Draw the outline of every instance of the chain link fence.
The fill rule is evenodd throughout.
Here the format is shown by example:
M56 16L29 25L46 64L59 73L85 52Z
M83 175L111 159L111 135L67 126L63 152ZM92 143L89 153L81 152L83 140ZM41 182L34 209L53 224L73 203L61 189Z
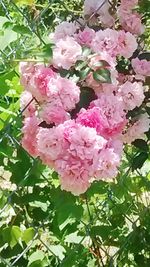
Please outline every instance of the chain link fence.
M60 191L57 184L57 174L51 170L42 166L38 159L31 158L23 149L20 144L22 113L15 109L6 119L1 116L0 120L2 124L0 135L1 149L1 154L0 165L4 166L1 171L0 220L1 241L0 242L0 266L12 267L13 266L86 266L90 267L95 266L150 266L149 220L150 216L150 201L149 196L150 182L140 170L136 170L133 174L132 164L137 152L127 148L123 161L123 171L120 171L117 185L116 183L109 185L103 182L94 184L89 193L82 197L76 198L67 193ZM57 1L39 1L39 3L23 7L14 1L5 1L1 0L0 4L1 14L7 18L7 26L11 27L14 22L14 14L18 14L18 20L24 27L20 28L20 32L17 37L17 40L9 44L6 48L1 50L1 64L4 73L8 69L15 73L15 77L20 77L17 70L18 62L22 59L27 59L32 58L32 54L35 48L39 48L45 45L46 36L59 20L59 14L63 14L60 20L70 17L74 19L82 12L75 7L75 12L71 11L69 6L63 1L55 2ZM8 96L1 96L3 102L7 103L8 109L12 101L12 97ZM18 98L13 97L14 105L18 105ZM28 34L21 34L22 29ZM142 255L146 255L147 262L146 262ZM69 230L65 235L67 226ZM3 84L0 89L3 90Z

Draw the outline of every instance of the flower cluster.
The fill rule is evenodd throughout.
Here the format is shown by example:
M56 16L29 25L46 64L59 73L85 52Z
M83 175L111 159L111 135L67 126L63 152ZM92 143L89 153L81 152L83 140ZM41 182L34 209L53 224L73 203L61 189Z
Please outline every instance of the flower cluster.
M146 111L145 94L147 90L146 84L147 76L150 76L150 62L142 58L139 43L139 39L144 30L140 16L135 9L138 4L138 0L121 0L117 14L119 19L115 25L116 11L110 10L110 1L85 0L84 7L84 18L77 22L66 21L57 26L55 32L49 36L54 44L52 61L47 64L43 64L23 62L20 65L21 83L25 89L21 96L21 107L24 117L22 145L32 157L39 157L43 163L56 170L59 175L62 190L70 191L75 195L84 194L94 180L112 181L117 175L121 160L124 144L130 144L136 139L145 138L145 132L149 131L150 120Z

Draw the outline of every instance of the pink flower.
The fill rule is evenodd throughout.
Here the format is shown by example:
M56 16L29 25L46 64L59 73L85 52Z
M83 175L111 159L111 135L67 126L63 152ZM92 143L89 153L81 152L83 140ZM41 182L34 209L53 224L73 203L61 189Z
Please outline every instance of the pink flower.
M97 32L95 37L93 40L92 45L92 49L96 52L98 53L99 51L103 52L107 52L111 57L116 57L117 55L121 55L127 58L131 57L136 49L137 49L138 43L137 45L136 39L131 33L123 31L118 31L110 29L105 29L107 30L101 30Z
M79 157L82 160L92 160L95 155L98 154L101 149L105 146L106 142L106 140L102 137L97 135L96 130L92 128L83 126L79 124L76 124L76 129L75 127L72 131L72 128L67 139L70 143L70 147L69 151L71 155L75 157Z
M48 124L55 123L55 125L57 125L63 123L65 121L70 119L70 117L69 113L66 112L63 107L62 104L57 101L53 101L46 104L43 104L41 107L41 111L40 109L39 115L42 120L47 122Z
M96 32L96 35L94 39L93 38L92 46L93 50L98 53L99 51L102 52L107 52L110 56L115 57L118 53L118 48L117 50L118 44L118 32L114 30L110 29L105 29L107 30L100 30Z
M38 139L37 145L40 157L42 158L44 154L45 159L47 159L47 161L53 162L60 157L61 157L64 155L64 151L66 150L68 145L63 136L64 130L64 126L65 125L61 124L59 126L48 129L40 128L40 129L37 136L37 141Z
M104 150L103 149L98 160L96 169L95 176L96 180L112 181L113 178L115 178L118 172L118 168L120 164L120 156L116 153L115 153L113 149L108 148Z
M144 31L144 27L141 21L141 17L138 13L134 12L135 13L124 14L124 15L120 17L120 21L123 28L125 30L128 32L130 32L137 35L141 35Z
M90 185L89 180L89 173L88 171L85 167L85 163L81 161L82 160L76 158L70 157L68 161L62 160L57 160L56 163L56 168L60 174L60 179L61 189L67 191L71 192L73 195L77 195L77 196L86 192Z
M127 75L123 73L119 73L118 76L118 78L119 84L123 84L127 81L132 82L134 81L134 75Z
M55 102L56 103L61 103L65 111L72 110L79 101L80 97L80 90L76 83L66 78L63 78L58 76L57 78L53 79L50 80L48 84L48 91L47 95L50 100Z
M39 101L43 101L47 99L47 97L48 83L51 78L56 76L56 74L49 68L43 66L45 65L39 64L27 63L23 63L20 65L21 77L21 83L25 88L26 90L30 92L35 99Z
M80 111L76 120L76 122L81 124L82 125L93 128L95 128L98 134L101 134L103 132L105 125L104 119L101 116L101 115L99 107L93 107L92 109L84 110L86 109L81 109L81 111Z
M37 141L37 136L39 128L38 126L40 122L35 116L30 117L24 119L24 125L22 129L23 135L22 142L21 142L23 147L31 156L36 157L38 156Z
M80 194L85 192L89 186L89 182L90 178L95 171L93 163L99 155L101 151L106 145L107 141L102 137L97 135L96 130L76 123L72 120L69 120L64 123L50 129L45 129L41 128L37 135L37 144L39 155L42 161L50 166L54 166L56 170L60 176L61 188L71 192L76 195Z
M127 130L127 131L122 137L123 142L126 143L130 144L137 139L143 139L145 137L144 133L149 131L150 125L150 119L147 113L146 113L142 115L141 115L134 124L130 126Z
M133 54L137 48L138 46L136 39L131 33L127 32L126 33L123 31L119 31L118 34L119 34L118 41L118 50L119 54L126 58L130 58Z
M100 1L94 0L85 0L84 3L84 14L87 15L92 15L93 13L100 14L102 6L101 8L102 5L103 7L103 0L98 0ZM108 1L106 1L107 3L108 6Z
M116 137L109 140L107 144L107 148L113 149L114 152L121 158L121 157L123 153L123 145L122 138L122 134L121 134L117 136Z
M74 22L69 22L65 21L61 23L57 26L56 25L55 31L53 36L53 40L56 42L61 39L65 39L68 36L73 37L78 27L76 26Z
M121 97L116 95L115 97L112 93L106 95L104 94L100 94L102 95L98 99L91 102L90 108L97 107L99 108L99 111L100 117L103 121L104 122L103 127L103 129L101 133L104 137L108 138L112 136L117 135L122 132L123 129L126 123L126 119L124 109L124 105L123 101Z
M125 106L125 110L132 110L136 107L139 107L142 103L145 97L143 91L144 91L143 88L142 84L137 82L132 83L128 81L119 87L119 92L123 99Z
M68 145L68 148L64 150L63 158L58 157L55 163L55 167L57 171L60 175L61 188L68 191L71 191L73 194L78 195L85 192L89 186L90 177L92 176L95 171L93 163L99 155L101 151L105 146L107 141L102 137L97 135L96 130L88 127L83 126L72 121L68 121L64 123L64 138Z
M85 0L84 5L84 15L87 16L87 15L89 16L93 14L93 13L98 14L101 21L103 25L109 27L113 26L114 22L114 20L112 16L110 15L109 11L110 5L108 1L109 0L103 1L105 0L98 0L100 1L94 0Z
M133 9L138 3L138 0L121 0L121 8L124 9L128 10L128 11Z
M132 60L132 66L136 74L142 75L145 76L150 76L150 62L146 60L140 60L137 58L133 59Z
M75 35L75 38L77 42L81 45L86 45L84 46L90 47L91 44L93 39L95 36L95 31L92 29L87 27L82 31L80 30L78 34Z
M21 111L23 111L23 115L26 117L29 117L34 115L36 110L35 102L31 93L27 91L23 91L20 97L20 103Z
M29 89L32 94L38 101L42 101L47 100L48 88L48 84L51 79L52 78L56 77L56 73L55 73L49 68L41 66L40 66L36 68L36 71L32 78L31 77L30 84L30 89Z
M53 51L53 64L57 67L61 67L68 70L72 66L75 64L78 59L80 59L82 53L82 49L80 45L74 40L74 38L68 36L64 39L60 39L57 43L56 41L56 46Z

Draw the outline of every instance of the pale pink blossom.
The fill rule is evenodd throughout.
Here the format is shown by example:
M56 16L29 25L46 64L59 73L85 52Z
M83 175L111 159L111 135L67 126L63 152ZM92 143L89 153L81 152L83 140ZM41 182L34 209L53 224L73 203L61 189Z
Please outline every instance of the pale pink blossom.
M84 15L87 16L91 16L92 14L99 15L99 17L103 25L109 27L113 26L114 22L114 18L110 15L109 11L110 5L108 0L98 0L100 1L94 0L85 0L84 5Z
M103 52L107 52L110 56L115 57L118 53L118 48L117 50L118 44L118 32L115 30L109 29L105 29L107 30L100 30L96 32L96 36L95 37L93 40L92 45L91 45L95 53L96 51L98 54L100 50L101 54Z
M103 6L106 5L108 6L108 1L106 0L104 3L104 0L98 0L100 1L94 0L85 0L84 3L84 15L92 15L93 13L100 14Z
M52 101L55 101L55 104L58 100L58 105L60 102L66 112L67 111L73 109L78 102L79 102L80 96L80 90L76 83L71 80L57 76L57 78L51 79L48 84L48 90L47 94L48 98Z
M123 153L123 150L124 146L123 148L122 134L120 134L114 138L109 139L108 143L107 144L107 148L113 149L113 150L120 158L120 160Z
M90 108L97 107L99 108L101 118L102 118L105 123L103 126L104 128L101 134L106 137L108 138L112 136L117 135L122 132L123 129L126 124L126 116L125 118L126 113L124 111L124 104L122 98L119 96L115 96L111 93L106 95L104 94L100 94L102 95L98 99L91 102Z
M40 157L43 157L43 154L47 160L48 161L52 162L59 158L63 156L64 152L67 148L67 143L65 140L63 135L64 131L64 126L65 125L61 124L59 126L48 129L46 128L40 128L40 129L37 136L37 145Z
M46 67L42 64L25 63L21 63L20 67L21 75L21 83L27 91L29 91L32 95L37 101L43 101L47 99L48 81L53 77L57 76L56 75L50 68Z
M138 0L121 0L121 8L123 9L127 9L128 11L133 9L138 3Z
M118 38L118 54L119 54L124 57L126 58L130 58L133 54L137 48L138 46L135 36L129 32L121 31L119 31L118 34L119 35Z
M51 79L52 78L56 77L56 73L53 72L52 69L42 66L39 65L36 69L36 70L35 74L31 77L29 90L35 98L36 100L41 101L47 100L48 90L48 84Z
M143 34L144 30L145 30L143 25L141 21L141 17L138 13L134 12L134 13L125 14L121 15L120 20L120 22L124 30L128 31L126 32L131 32L133 34L139 35Z
M55 31L53 36L53 40L56 42L61 39L63 39L67 37L68 36L73 37L74 35L74 34L78 28L77 25L76 26L74 22L69 22L65 21L61 23L57 26L56 25Z
M36 111L36 107L35 102L31 93L27 91L23 91L20 97L20 107L22 112L23 110L23 116L28 117L32 116L34 115Z
M141 60L137 58L133 59L131 60L133 61L131 61L133 69L134 69L135 73L143 76L150 76L150 61L144 60L146 59L142 60Z
M100 108L98 107L93 107L93 108L86 110L82 108L78 114L76 121L76 122L81 124L82 125L87 126L91 128L95 128L98 134L100 134L104 131L105 123L104 119L101 117Z
M97 181L98 180L111 181L117 176L118 170L118 166L119 168L121 158L120 157L117 153L115 153L113 149L109 148L104 149L106 150L102 150L102 153L101 151L100 156L97 163L96 171L94 175Z
M98 154L101 149L105 146L106 142L106 141L102 136L98 136L95 129L88 127L83 126L79 124L77 124L75 129L71 130L71 132L67 139L70 143L70 148L69 150L71 155L75 157L77 156L78 157L82 160L92 160L94 156L94 155Z
M68 70L70 69L70 67L74 65L78 59L80 59L82 53L82 49L80 45L76 42L74 38L68 36L64 39L60 39L57 43L56 41L56 45L53 51L53 64L57 67L61 67Z
M89 182L90 178L94 173L95 171L93 163L97 157L99 157L101 151L105 146L107 142L103 137L97 135L96 130L88 127L83 126L79 124L73 123L72 121L68 121L64 123L65 130L64 131L64 136L65 140L69 146L68 148L64 150L63 158L58 157L55 163L55 167L57 171L60 175L61 188L71 192L76 195L78 195L85 192L89 186Z
M124 83L124 84L120 86L119 91L119 92L123 99L125 106L125 110L132 110L136 107L139 107L142 103L143 102L145 97L144 94L144 90L142 84L137 82L132 83L128 81Z
M70 161L61 160L57 160L56 163L56 168L60 174L60 179L61 189L67 191L71 192L72 194L77 196L81 194L85 193L90 186L89 178L89 174L88 169L85 168L85 163L83 162L79 159L70 157L69 160Z
M88 27L87 27L82 31L80 30L78 34L75 35L75 38L77 42L81 45L86 45L84 46L90 47L91 44L93 39L95 36L95 31L92 29Z
M147 113L146 113L144 114L143 114L137 119L133 125L129 126L129 127L126 132L122 137L123 142L126 143L130 144L137 139L144 139L145 135L144 133L148 132L150 128L150 119Z
M60 176L61 188L68 191L71 191L73 194L78 195L85 192L89 186L89 182L91 177L95 171L94 163L97 157L99 157L100 153L105 147L107 142L102 136L98 136L95 129L88 127L83 126L74 122L76 121L70 120L50 129L45 129L41 128L37 135L37 141L38 152L40 157L42 161L50 166L54 166L56 170Z
M136 39L131 33L123 31L118 31L110 29L105 29L107 30L101 30L97 32L95 37L93 40L91 47L92 47L94 51L98 53L99 51L103 52L107 52L111 57L116 57L117 55L121 55L127 58L130 58L133 54L135 50L136 50L138 45L136 41Z
M134 75L132 75L128 74L130 75L122 73L118 73L118 80L119 84L123 84L127 81L132 82L134 81Z
M39 129L38 124L39 126L40 121L34 116L26 118L25 117L24 123L24 127L23 125L22 131L23 135L22 142L21 142L23 147L31 156L36 157L38 156L37 140L37 136Z
M63 123L65 121L70 119L70 114L65 111L63 106L62 105L62 104L57 101L53 101L42 105L39 114L40 118L44 121L49 124L54 123L56 125Z

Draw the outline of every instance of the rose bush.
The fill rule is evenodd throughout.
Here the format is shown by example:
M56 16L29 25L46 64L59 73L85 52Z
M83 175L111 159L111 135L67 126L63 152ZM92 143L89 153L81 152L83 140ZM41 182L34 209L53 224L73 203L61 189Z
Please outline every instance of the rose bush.
M121 162L124 146L138 139L147 137L143 134L149 130L150 120L146 111L145 96L147 91L146 80L150 73L150 62L145 59L139 59L143 52L142 35L144 28L140 16L135 10L138 1L132 1L122 0L118 6L116 16L116 7L111 6L108 1L84 1L84 18L79 21L66 21L57 26L54 33L49 36L54 43L52 60L45 65L38 63L20 63L21 81L25 91L21 97L21 105L25 110L23 114L24 118L22 145L32 157L39 157L43 163L58 172L62 189L71 192L76 195L86 192L92 182L96 180L113 180L116 176Z

